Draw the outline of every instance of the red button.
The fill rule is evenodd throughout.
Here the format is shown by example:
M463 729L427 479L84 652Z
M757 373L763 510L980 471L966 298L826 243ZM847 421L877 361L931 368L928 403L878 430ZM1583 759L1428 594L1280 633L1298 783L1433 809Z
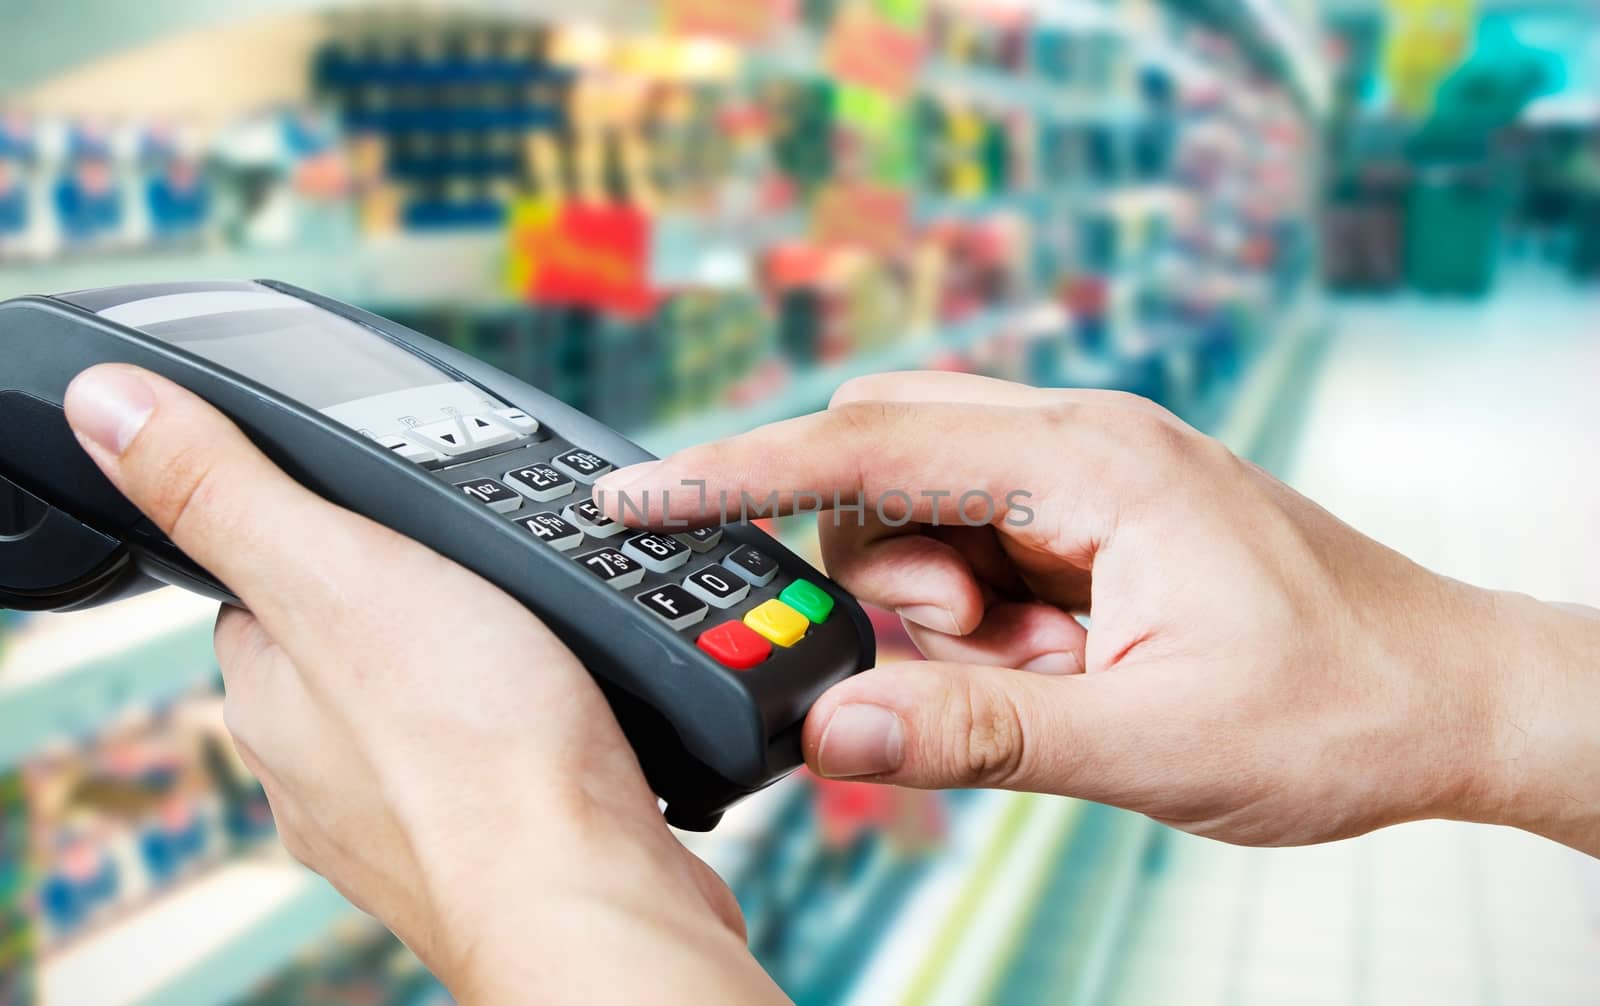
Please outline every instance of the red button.
M740 621L728 621L704 632L697 638L697 645L725 666L741 670L755 667L770 655L772 647L768 641Z

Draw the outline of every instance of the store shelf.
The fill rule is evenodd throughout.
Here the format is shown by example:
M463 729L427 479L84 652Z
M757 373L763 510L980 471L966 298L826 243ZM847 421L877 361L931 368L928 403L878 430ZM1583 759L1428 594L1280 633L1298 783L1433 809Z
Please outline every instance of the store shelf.
M1103 1001L1106 983L1126 930L1156 827L1148 818L1100 805L1085 805L1074 828L1048 858L1046 868L1031 878L1028 887L1019 894L1022 910L1016 913L1001 951L993 956L988 981L973 998L977 1001L1006 1003L1010 1006L1092 1006Z
M9 641L0 663L0 772L48 744L88 736L132 707L160 704L201 684L216 674L211 634L217 603L179 590L161 590L113 605L76 613L41 615Z
M921 989L939 977L930 970L946 959L964 935L965 921L973 914L989 880L998 872L1031 820L1034 803L1016 794L998 791L978 792L957 818L938 860L905 903L901 914L904 919L945 920L943 927L898 925L890 929L846 1001L851 1006L873 1006L906 997L906 991Z
M1062 124L1132 122L1141 114L1134 103L1107 100L1104 95L1089 96L1045 79L1034 77L1018 77L996 70L960 67L938 59L928 61L921 71L918 89L924 93L957 97L979 107L1021 113Z
M1239 42L1247 56L1264 72L1285 82L1307 112L1313 116L1325 115L1331 100L1331 87L1325 62L1317 51L1317 33L1313 26L1297 22L1288 12L1282 0L1191 0L1184 7L1216 26L1226 34Z
M38 977L41 1003L59 1006L225 1006L273 974L306 947L326 938L336 925L363 917L326 882L297 865L281 862L243 861L224 866L189 882L137 912L45 958Z
M1211 432L1239 456L1260 462L1266 440L1280 427L1275 421L1308 379L1309 365L1326 339L1328 327L1324 300L1307 285L1285 308L1276 336L1262 347L1236 392L1225 416Z
M26 294L48 294L133 283L184 280L272 278L300 285L343 301L389 307L425 306L445 302L490 305L505 298L497 286L507 239L499 229L481 232L413 235L367 241L269 249L198 250L129 254L104 253L39 264L11 263L0 266L0 300Z
M127 51L162 38L243 22L255 17L370 7L370 0L228 0L171 0L132 7L123 0L78 0L70 5L51 0L10 0L5 13L12 22L29 26L28 44L11 46L0 64L0 94L16 94L40 82L100 58ZM573 16L575 9L563 0L436 0L431 6L444 10L532 21L544 21ZM585 0L580 13L588 21L622 31L645 31L659 23L650 7L635 0Z
M1056 861L1086 806L1079 801L1028 794L1012 795L1016 825L998 834L995 843L986 853L984 862L973 874L972 887L963 892L945 926L910 986L896 995L884 995L862 1001L900 1002L913 1006L972 1003L981 1000L1015 940L1016 927L1027 917L1023 907L1031 905L1045 875Z
M825 407L834 390L849 379L873 373L909 369L925 364L940 353L966 351L1018 321L1029 308L1010 306L983 311L964 321L919 334L913 334L883 349L858 353L843 361L802 370L777 393L761 401L725 407L685 420L656 425L634 432L631 438L661 457L692 445L718 439L737 432Z

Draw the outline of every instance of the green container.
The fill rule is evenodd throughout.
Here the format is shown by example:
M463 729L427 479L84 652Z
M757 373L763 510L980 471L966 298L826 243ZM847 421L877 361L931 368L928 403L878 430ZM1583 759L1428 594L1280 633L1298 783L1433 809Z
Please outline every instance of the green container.
M1409 199L1406 226L1406 273L1411 286L1424 293L1481 295L1490 290L1499 246L1500 224L1505 201L1502 192L1481 173L1434 169L1420 172Z

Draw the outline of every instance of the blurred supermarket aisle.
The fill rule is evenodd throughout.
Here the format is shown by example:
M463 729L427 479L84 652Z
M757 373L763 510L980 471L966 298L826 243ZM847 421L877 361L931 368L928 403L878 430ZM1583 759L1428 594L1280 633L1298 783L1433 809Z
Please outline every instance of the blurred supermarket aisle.
M1494 298L1481 302L1440 302L1411 297L1346 303L1337 314L1337 334L1310 400L1300 445L1284 476L1359 529L1454 577L1545 597L1600 605L1600 569L1591 546L1600 523L1600 474L1591 462L1600 428L1594 376L1600 373L1600 295L1578 293L1561 278L1530 272L1510 275ZM1272 1004L1593 1003L1600 984L1600 862L1516 831L1428 821L1312 850L1240 850L1175 833L1166 865L1149 885L1112 987L1117 1006L1181 1002L1195 1006Z

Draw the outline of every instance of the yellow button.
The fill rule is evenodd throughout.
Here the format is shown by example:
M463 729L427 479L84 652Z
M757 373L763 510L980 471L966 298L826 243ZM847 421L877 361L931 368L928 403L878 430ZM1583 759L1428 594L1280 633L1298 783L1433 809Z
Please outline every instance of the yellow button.
M809 622L805 616L780 600L771 599L762 603L744 616L744 623L771 642L781 646L791 646L805 635Z

